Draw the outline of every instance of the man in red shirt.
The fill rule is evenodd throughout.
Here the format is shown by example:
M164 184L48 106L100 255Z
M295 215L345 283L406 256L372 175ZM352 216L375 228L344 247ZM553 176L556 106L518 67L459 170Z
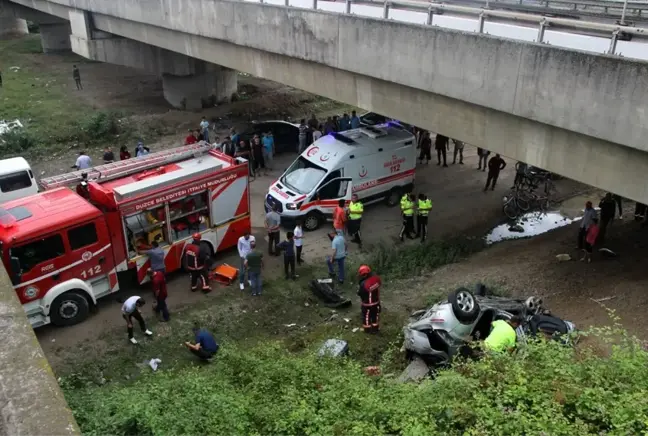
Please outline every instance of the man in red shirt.
M344 231L345 228L346 218L345 200L340 199L338 205L334 211L333 216L333 224L336 231L340 230Z
M154 271L149 268L147 272L150 277L156 302L154 309L155 313L162 316L161 321L168 322L170 318L166 301L168 295L167 291L165 275L162 271Z
M200 244L201 238L201 234L196 232L193 236L193 241L186 245L184 254L186 266L190 273L191 279L191 291L194 292L200 288L204 294L211 291L207 270L207 264L209 260L209 253L207 253L206 247Z
M189 145L197 143L198 141L193 131L189 130L189 134L188 135L185 139L185 145Z
M361 300L361 311L363 323L363 328L366 333L377 333L379 329L379 315L381 311L380 298L380 292L381 280L379 276L373 273L368 265L361 265L358 270L359 284L359 288L357 293Z

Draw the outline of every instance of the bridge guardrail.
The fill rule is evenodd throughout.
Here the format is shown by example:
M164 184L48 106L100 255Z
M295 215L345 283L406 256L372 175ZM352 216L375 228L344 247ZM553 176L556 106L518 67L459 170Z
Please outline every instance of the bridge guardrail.
M318 10L318 2L329 3L345 3L345 8L342 13L351 14L351 8L354 4L383 8L383 19L391 19L390 10L401 10L427 13L427 25L432 25L434 15L446 12L467 16L476 17L478 22L478 33L484 33L484 25L488 18L497 18L537 25L537 37L535 42L545 43L545 31L549 28L555 28L581 30L598 33L610 39L610 44L606 53L610 55L616 55L617 42L633 36L648 37L648 28L643 28L617 24L609 24L596 22L554 17L491 9L486 7L480 8L443 3L406 0L342 0L313 0L310 9ZM291 0L284 0L285 6L303 8L303 6L295 6L291 4ZM264 3L264 0L244 0L242 1Z

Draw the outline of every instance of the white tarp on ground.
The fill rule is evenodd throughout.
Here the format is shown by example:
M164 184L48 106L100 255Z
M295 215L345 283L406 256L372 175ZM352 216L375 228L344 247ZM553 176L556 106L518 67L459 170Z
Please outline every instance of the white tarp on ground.
M4 120L0 120L0 135L4 134L14 129L19 128L23 128L21 121L17 119L13 121Z

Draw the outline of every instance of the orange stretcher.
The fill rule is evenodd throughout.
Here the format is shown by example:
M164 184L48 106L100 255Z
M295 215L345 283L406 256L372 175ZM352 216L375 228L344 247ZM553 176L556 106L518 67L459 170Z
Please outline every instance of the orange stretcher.
M238 277L239 270L236 268L224 263L212 269L209 274L209 279L227 286L231 285Z

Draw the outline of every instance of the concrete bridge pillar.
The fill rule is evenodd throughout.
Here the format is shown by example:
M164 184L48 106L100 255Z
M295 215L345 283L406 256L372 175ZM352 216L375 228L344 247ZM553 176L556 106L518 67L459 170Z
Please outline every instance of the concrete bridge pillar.
M28 29L27 22L22 19L11 17L4 17L0 16L0 38L11 36L22 35L28 34Z
M71 41L70 43L71 28L68 22L62 23L43 23L39 24L42 48L44 53L51 53L69 51L71 50Z
M219 102L228 101L237 89L237 72L227 68L195 60L195 73L188 75L178 75L162 73L163 85L163 93L166 100L174 107L187 110L196 110L206 107L210 107Z

